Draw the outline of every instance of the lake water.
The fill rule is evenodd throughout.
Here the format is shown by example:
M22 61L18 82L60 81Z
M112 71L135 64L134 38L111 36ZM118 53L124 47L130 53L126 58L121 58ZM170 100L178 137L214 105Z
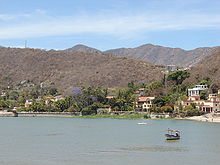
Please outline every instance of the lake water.
M190 121L166 120L144 120L148 124L144 125L138 125L137 122L143 122L143 120L105 119L86 119L64 118L0 118L0 124L1 128L0 135L0 165L158 165L165 164L170 165L171 163L181 165L220 165L220 123L205 123ZM165 140L164 133L167 128L178 129L182 131L180 140L171 142Z

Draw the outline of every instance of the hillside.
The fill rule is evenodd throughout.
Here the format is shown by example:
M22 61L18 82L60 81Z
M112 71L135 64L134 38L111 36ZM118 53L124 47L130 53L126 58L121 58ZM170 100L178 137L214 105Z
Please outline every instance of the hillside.
M160 70L151 64L137 60L131 59L124 57L117 57L110 55L96 54L94 53L92 54L80 52L56 51L54 50L47 51L38 49L30 49L8 48L0 48L0 57L1 61L0 70L0 80L6 82L11 82L16 83L25 80L31 80L37 83L43 82L47 81L55 84L55 86L62 90L68 89L72 87L92 85L92 86L115 87L121 87L126 86L128 82L132 81L139 82L149 82L157 80L160 80L161 74Z
M213 81L213 83L219 86L220 89L220 67L219 69L220 63L220 49L217 49L219 50L212 55L207 57L206 57L191 69L191 75L188 81L191 82L196 82L197 80L198 79L209 78Z
M175 65L184 67L188 67L193 65L199 62L201 59L214 53L218 47L205 47L187 51L179 48L172 48L159 46L150 44L146 44L135 48L122 48L109 50L105 51L105 53L112 54L118 56L124 56L142 60L147 61L154 64L161 65Z

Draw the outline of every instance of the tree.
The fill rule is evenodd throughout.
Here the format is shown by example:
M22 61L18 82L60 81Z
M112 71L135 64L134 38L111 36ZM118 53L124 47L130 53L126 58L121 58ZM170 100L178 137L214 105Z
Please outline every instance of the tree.
M200 83L196 83L200 85L205 85L210 86L212 81L209 77L207 77L203 78L203 79L198 82Z
M135 85L134 81L132 81L128 83L128 87L130 90L130 91L134 92L139 88L145 88L145 84L141 83L143 84Z
M166 74L164 74L161 80L161 82L165 87L166 83Z
M107 101L106 97L108 93L108 90L104 88L99 88L101 87L96 88L88 87L89 88L84 88L81 94L75 97L78 101L79 101L84 105L85 105L84 107L92 105L95 102L99 102L105 104Z
M65 111L66 110L71 107L74 103L73 97L72 96L68 96L63 100L58 100L57 103L56 101L54 105L56 109L57 110L61 112Z
M9 92L9 99L13 100L17 100L19 96L19 93L16 91L13 91Z
M34 102L30 105L28 109L30 110L28 111L41 112L48 110L47 109L44 101L40 101L42 102Z
M100 103L96 102L94 103L86 108L89 108L86 110L94 110L92 111L99 109L97 108L102 108L104 105Z
M162 113L163 112L161 108L162 107L152 107L148 109L148 112L158 113Z
M32 98L36 99L40 96L40 92L36 89L38 88L33 89L32 91L30 91L29 95L30 93L30 98Z
M123 111L127 111L133 109L133 104L136 100L136 98L134 94L135 91L133 89L129 88L126 89L121 90L120 89L116 98L111 100L111 103L110 103L113 109L115 109Z
M62 112L67 109L69 108L68 105L67 101L65 100L57 100L59 101L55 102L55 104L54 104L57 111Z
M0 100L0 109L9 108L9 102L8 101Z
M203 100L207 100L208 96L208 95L207 91L204 90L200 92L200 99Z
M170 92L175 93L183 93L187 94L187 89L191 86L188 84L181 84L177 85L173 85L170 90Z
M64 111L73 112L80 112L81 109L79 108L78 104L74 104L66 110Z
M184 108L184 110L186 114L186 116L198 116L204 114L204 112L199 110L200 109L195 108L191 105L187 106Z
M182 101L185 101L189 98L185 95L183 95L178 98Z
M175 81L176 86L177 85L182 84L183 81L190 76L190 73L186 71L177 71L175 72L170 74L167 78L168 81Z
M155 90L163 87L163 84L160 82L154 81L156 82L153 82L147 85L145 90L146 91L144 92L149 94L153 91L155 91Z
M91 96L95 97L97 100L97 102L106 103L107 101L106 96L107 98L108 93L108 89L98 87L98 88L93 89L93 94Z
M156 97L153 101L153 104L155 104L159 107L160 107L164 106L168 104L172 104L175 103L175 98L174 98L171 96L160 96Z
M128 88L134 89L135 87L134 81L132 81L128 83Z
M116 107L118 107L118 110L122 110L120 111L124 110L124 106L126 101L124 100L126 99L121 98L117 98L115 104Z
M170 106L164 106L160 108L162 109L162 111L166 113L173 113L173 108Z

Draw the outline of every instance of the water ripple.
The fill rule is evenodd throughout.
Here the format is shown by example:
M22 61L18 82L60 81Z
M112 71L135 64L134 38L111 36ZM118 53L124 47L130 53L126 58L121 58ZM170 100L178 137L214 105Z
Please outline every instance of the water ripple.
M121 148L121 150L128 151L141 151L156 152L185 152L188 150L182 147L178 147L162 146L147 146L145 147L133 147L125 148Z

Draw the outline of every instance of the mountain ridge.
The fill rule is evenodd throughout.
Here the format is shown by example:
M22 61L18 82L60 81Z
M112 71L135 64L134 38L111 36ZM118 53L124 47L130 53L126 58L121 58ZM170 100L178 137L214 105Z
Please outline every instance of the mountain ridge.
M123 56L141 60L157 65L174 65L182 67L190 67L195 65L196 64L205 57L210 55L216 52L217 49L220 48L219 46L211 47L200 47L190 50L185 50L181 48L176 48L166 47L158 45L149 44L145 44L132 48L122 48L110 49L105 51L101 51L97 49L89 47L85 45L77 45L71 48L65 50L68 51L77 51L89 53L98 53L111 54L117 56Z
M201 59L214 53L220 47L204 47L196 48L192 50L186 50L179 48L174 48L166 47L150 44L146 44L133 48L123 48L113 49L105 51L105 53L110 54L112 54L118 56L122 56L131 57L136 59L140 59L158 65L175 65L183 67L190 67L194 65L200 61Z
M174 48L166 47L158 45L148 44L141 45L133 48L124 48L110 49L105 51L101 51L97 49L81 44L79 44L65 50L61 50L59 51L72 52L94 53L99 54L110 54L114 56L122 56L149 62L155 65L175 65L177 66L186 68L191 67L195 65L200 61L206 57L209 56L217 51L220 47L220 46L210 47L200 47L190 50L186 50L179 48Z

